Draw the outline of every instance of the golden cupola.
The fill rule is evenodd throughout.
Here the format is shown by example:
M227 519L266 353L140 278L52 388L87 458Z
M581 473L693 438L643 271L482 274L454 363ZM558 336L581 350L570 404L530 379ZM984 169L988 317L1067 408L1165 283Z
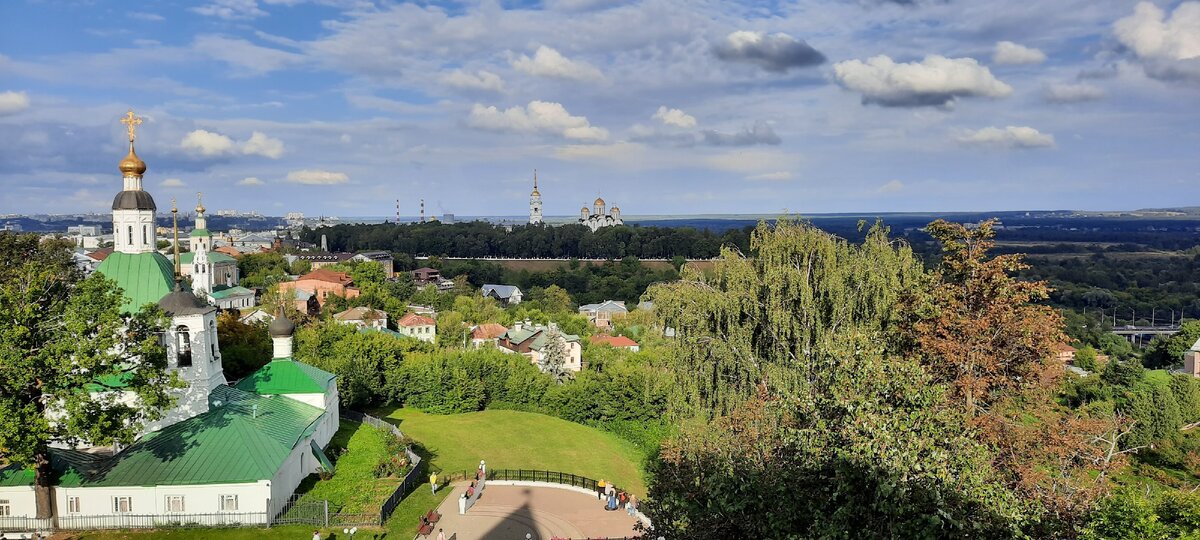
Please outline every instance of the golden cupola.
M128 176L142 176L147 169L145 162L138 157L135 152L132 141L130 143L129 153L119 163L119 168L123 175Z
M136 137L136 130L137 126L143 123L142 118L136 116L131 108L120 122L126 126L129 143L129 152L119 163L119 168L124 176L142 176L145 172L147 168L145 162L140 159L136 154L134 148L134 141Z

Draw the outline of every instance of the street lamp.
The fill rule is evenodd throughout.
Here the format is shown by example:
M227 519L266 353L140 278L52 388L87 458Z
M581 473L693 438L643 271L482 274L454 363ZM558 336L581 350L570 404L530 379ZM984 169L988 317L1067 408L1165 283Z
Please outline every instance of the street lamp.
M353 540L354 535L357 533L357 527L352 527L354 528L344 528L343 531L345 534L349 536L350 540Z

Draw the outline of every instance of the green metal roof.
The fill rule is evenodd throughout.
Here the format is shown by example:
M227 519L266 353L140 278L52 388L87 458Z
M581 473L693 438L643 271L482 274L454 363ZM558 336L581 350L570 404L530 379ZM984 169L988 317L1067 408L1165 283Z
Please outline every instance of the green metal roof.
M157 303L174 288L173 265L165 256L156 252L133 254L113 252L98 266L97 271L115 281L124 292L125 302L121 307L122 311L131 313L148 303Z
M222 253L214 251L208 251L207 255L210 263L237 262L234 258ZM195 254L194 252L188 252L186 253L181 253L180 258L181 264L192 264Z
M315 440L310 440L310 447L314 455L323 468L330 473L334 472L334 467L322 450L317 444Z
M87 476L83 486L127 486L186 485L251 482L273 478L296 445L314 432L323 413L321 409L287 398L262 397L221 385L210 394L210 411L149 434L108 462L105 468Z
M336 375L315 367L287 358L285 359L275 359L237 383L236 387L241 390L262 395L313 393L324 393L332 387Z
M289 398L260 396L221 385L210 394L210 411L146 435L133 445L115 456L107 458L70 450L52 449L52 464L60 476L55 485L62 487L90 487L188 485L253 482L272 479L297 445L316 431L317 423L324 413L321 409ZM33 485L33 471L14 466L0 469L0 486Z
M194 229L190 234L191 237L206 236L212 236L207 229Z
M211 297L215 299L220 299L232 296L252 295L255 293L251 290L240 286L235 286L231 287L227 286L216 286L210 294Z

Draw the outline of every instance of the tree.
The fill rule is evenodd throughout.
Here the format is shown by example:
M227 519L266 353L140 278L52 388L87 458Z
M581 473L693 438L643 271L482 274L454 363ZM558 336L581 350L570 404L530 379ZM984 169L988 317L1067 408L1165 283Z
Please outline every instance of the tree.
M564 289L556 284L553 284L541 290L540 296L534 299L540 301L544 310L549 313L569 312L573 312L575 307L572 299L569 293Z
M1086 345L1076 350L1073 363L1076 367L1093 372L1097 370L1097 355L1096 350L1089 345Z
M263 323L247 324L240 321L237 312L229 311L220 314L217 318L217 326L224 372L229 379L236 380L250 374L270 361L273 354L272 343L267 330L267 325Z
M962 402L969 417L985 411L993 402L1026 386L1053 383L1054 370L1043 363L1056 345L1066 341L1062 320L1052 308L1034 303L1047 297L1049 290L1045 283L1017 280L1013 274L1027 267L1018 255L1000 255L989 258L989 251L994 245L994 220L985 221L974 229L937 219L926 230L942 245L942 261L935 273L935 282L924 298L909 303L910 335L935 379L950 385L952 398Z
M84 279L71 260L69 242L58 240L40 242L37 235L0 234L0 321L0 448L7 461L34 468L38 518L51 516L51 487L56 477L50 461L50 443L89 443L95 445L130 444L146 421L158 420L173 401L169 391L181 383L167 368L167 356L162 343L163 313L151 304L132 314L121 313L122 293L115 283L98 273ZM50 422L50 415L64 415L65 421Z
M552 376L560 385L571 378L572 372L566 367L569 353L567 344L561 332L555 329L547 330L547 338L543 347L543 351L539 366L542 370Z
M1182 323L1179 332L1168 337L1159 336L1152 340L1143 356L1143 364L1150 369L1166 368L1183 362L1185 353L1200 337L1200 321L1189 320Z

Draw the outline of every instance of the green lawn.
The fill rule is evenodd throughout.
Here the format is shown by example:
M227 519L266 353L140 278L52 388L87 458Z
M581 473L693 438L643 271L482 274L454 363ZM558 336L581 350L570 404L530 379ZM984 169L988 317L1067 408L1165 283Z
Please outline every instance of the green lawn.
M646 491L641 464L643 455L634 445L610 433L542 414L503 410L494 410L452 415L427 414L414 409L402 409L372 411L377 416L395 422L406 435L416 440L430 456L434 469L446 471L474 470L482 458L492 469L537 469L566 472L593 478L610 480L640 496L644 496Z
M380 505L394 490L401 480L397 478L375 478L373 473L376 465L386 453L385 442L378 430L368 425L341 419L338 430L330 443L327 453L331 459L336 459L335 466L336 474L329 480L317 481L315 476L310 476L297 491L304 493L300 502L311 500L329 500L331 512L337 511L347 513L378 513ZM334 455L343 447L348 451L338 459Z

